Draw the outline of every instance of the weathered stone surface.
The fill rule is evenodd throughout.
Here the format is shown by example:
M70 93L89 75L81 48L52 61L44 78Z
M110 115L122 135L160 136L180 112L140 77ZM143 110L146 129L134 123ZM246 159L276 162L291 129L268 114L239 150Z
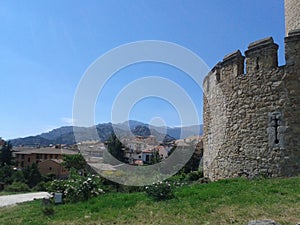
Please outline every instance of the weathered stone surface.
M300 29L300 1L298 0L285 0L285 20L286 30L286 34L287 36L289 32L296 29Z
M269 37L256 41L253 42L248 45L248 49L252 49L251 50L254 48L265 47L267 45L274 44L274 41L272 37Z
M281 224L274 222L276 221L270 220L254 220L256 221L251 221L246 225L279 225Z

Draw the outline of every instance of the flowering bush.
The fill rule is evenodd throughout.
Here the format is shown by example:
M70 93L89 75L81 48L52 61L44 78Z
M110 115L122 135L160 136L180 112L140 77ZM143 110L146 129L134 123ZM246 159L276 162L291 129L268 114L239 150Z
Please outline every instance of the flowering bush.
M160 201L161 200L165 200L170 199L174 197L174 185L173 185L167 181L162 182L156 183L150 186L146 186L145 189L146 194L156 200Z
M79 176L65 180L55 180L49 183L49 184L46 190L53 193L58 192L63 194L63 197L64 201L69 202L74 202L82 200L86 200L94 196L100 195L101 194L105 192L100 188L101 183L99 178L93 175L92 176L84 177Z

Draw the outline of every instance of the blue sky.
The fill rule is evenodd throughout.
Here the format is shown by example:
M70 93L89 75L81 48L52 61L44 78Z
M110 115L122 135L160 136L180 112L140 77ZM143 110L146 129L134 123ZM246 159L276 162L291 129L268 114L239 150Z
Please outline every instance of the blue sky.
M213 67L225 55L238 49L245 51L250 42L272 35L276 43L280 45L279 52L279 64L284 64L284 48L283 40L285 32L284 23L284 9L283 0L212 0L208 1L190 0L181 1L171 0L85 1L0 1L0 95L1 99L0 122L0 137L6 139L37 134L62 126L71 124L72 118L72 109L74 96L79 83L87 68L100 56L112 49L130 42L145 40L159 40L173 42L189 49L195 53L205 61L209 67ZM189 93L199 111L202 109L202 96L201 91L186 74L169 66L152 63L127 67L113 76L99 95L95 110L95 119L97 123L110 121L110 114L112 103L117 93L130 82L141 77L150 76L160 76L170 79L179 84ZM156 98L145 98L134 107L130 113L130 118L147 122L155 117L162 117L169 126L175 126L180 124L179 118L174 107L166 101ZM203 115L199 115L200 121Z

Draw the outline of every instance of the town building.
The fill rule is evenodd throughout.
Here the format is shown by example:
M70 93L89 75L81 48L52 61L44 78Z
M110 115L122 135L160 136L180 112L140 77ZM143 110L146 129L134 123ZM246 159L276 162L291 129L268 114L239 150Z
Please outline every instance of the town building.
M51 147L38 148L22 147L18 147L13 149L13 154L15 159L16 167L17 169L21 169L30 166L34 163L36 163L41 174L44 175L50 174L54 174L58 177L64 177L68 175L68 171L62 166L63 159L63 155L71 155L78 154L78 151L75 151L66 149Z

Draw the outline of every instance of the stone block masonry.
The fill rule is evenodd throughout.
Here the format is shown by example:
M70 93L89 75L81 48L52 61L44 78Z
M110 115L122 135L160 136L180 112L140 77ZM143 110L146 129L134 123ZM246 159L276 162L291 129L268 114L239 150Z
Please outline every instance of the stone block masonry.
M278 68L278 59L277 55L278 47L270 37L251 43L245 53L245 57L238 51L225 56L222 62L218 63L205 78L203 86L204 90L204 148L203 163L204 175L213 180L242 176L253 177L262 175L269 177L292 176L300 174L300 32L296 31L290 31L285 40L285 47L286 65Z
M289 32L298 29L300 29L300 0L285 0L285 20L286 32L286 36L287 36Z

